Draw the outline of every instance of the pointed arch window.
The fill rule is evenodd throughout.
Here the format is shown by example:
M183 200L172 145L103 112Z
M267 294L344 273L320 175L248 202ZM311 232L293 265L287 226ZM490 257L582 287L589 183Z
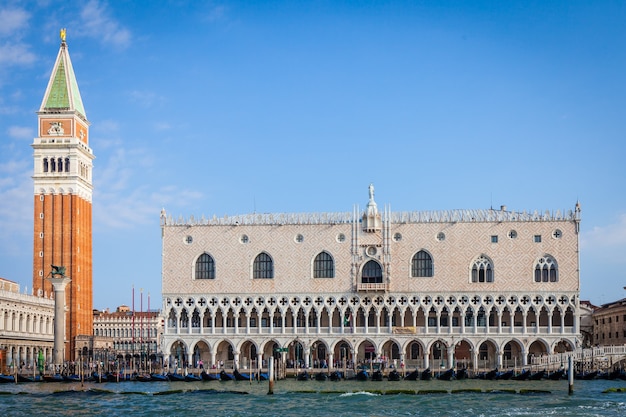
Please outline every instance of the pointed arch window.
M266 253L261 253L254 259L253 270L253 279L270 279L274 278L274 274L273 261L270 256Z
M362 275L361 282L365 284L366 283L383 283L382 269L379 263L373 260L369 260L364 266L362 271Z
M325 251L323 251L315 257L313 264L313 278L334 278L334 261L330 254Z
M199 256L196 262L195 269L195 279L215 279L215 264L214 259L209 255L205 253Z
M471 282L476 283L489 283L494 282L493 266L491 260L482 254L474 263L471 270Z
M433 263L431 255L425 251L421 250L414 255L412 259L411 268L411 277L433 277Z
M534 276L534 280L536 283L545 282L558 282L558 268L557 263L554 258L548 255L546 255L536 261L535 265Z

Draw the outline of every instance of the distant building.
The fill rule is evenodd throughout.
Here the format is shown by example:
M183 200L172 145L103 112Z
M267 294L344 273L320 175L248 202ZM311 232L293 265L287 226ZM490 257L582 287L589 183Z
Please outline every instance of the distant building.
M64 360L74 360L76 351L76 337L80 335L87 336L91 335L93 325L92 308L92 171L94 155L89 145L89 125L70 58L63 31L61 44L38 114L37 136L32 144L34 161L34 227L33 286L35 293L42 296L54 292L49 278L52 265L65 267L66 274L71 280L65 289L65 305L67 310L65 319Z
M94 337L107 338L111 339L111 347L106 356L118 360L127 366L145 364L148 358L152 362L161 363L162 358L161 345L163 333L163 319L159 311L151 311L133 312L128 306L122 305L117 308L115 312L94 310Z
M593 343L600 346L607 345L621 345L626 344L626 298L609 303L602 305L594 311L593 316L594 330L593 328L594 336Z
M163 349L168 359L186 365L223 363L237 367L264 361L270 356L304 366L336 366L345 360L355 362L372 360L391 361L411 367L449 367L459 364L474 368L528 365L531 357L573 350L580 344L579 271L579 236L581 213L579 204L569 211L538 212L510 211L506 209L394 212L387 206L380 212L374 198L374 189L371 185L366 209L342 213L283 213L182 219L161 212L163 314L165 318Z
M581 346L587 348L593 346L594 342L594 320L593 316L594 312L599 308L590 302L586 300L580 300L580 322L581 342Z
M0 277L0 373L10 372L9 367L22 365L29 370L36 366L39 353L41 351L46 362L51 362L52 354L54 338L54 300L49 298L50 294L45 297L41 296L36 296L20 293L19 284Z

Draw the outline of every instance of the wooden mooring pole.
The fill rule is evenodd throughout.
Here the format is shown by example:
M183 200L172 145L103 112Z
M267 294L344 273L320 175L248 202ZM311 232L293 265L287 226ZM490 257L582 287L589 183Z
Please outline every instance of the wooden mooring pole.
M573 394L574 378L573 359L571 355L568 358L568 394L571 395Z
M274 393L274 357L270 355L269 360L269 388L268 395L273 395Z

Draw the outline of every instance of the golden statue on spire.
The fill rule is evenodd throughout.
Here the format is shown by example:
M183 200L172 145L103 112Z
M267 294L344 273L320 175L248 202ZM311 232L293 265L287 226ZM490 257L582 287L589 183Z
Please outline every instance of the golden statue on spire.
M64 28L63 27L60 31L60 37L62 42L65 42L66 40L66 29Z

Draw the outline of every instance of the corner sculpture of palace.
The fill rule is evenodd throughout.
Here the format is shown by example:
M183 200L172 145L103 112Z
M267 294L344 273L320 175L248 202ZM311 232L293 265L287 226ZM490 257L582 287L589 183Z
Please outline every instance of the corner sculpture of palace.
M161 211L163 315L165 319L163 350L166 360L179 366L195 366L201 361L207 367L217 364L235 367L263 364L271 355L289 365L333 368L349 362L384 360L406 368L431 368L462 366L470 369L526 366L534 356L574 350L579 342L579 236L581 212L579 203L570 211L541 212L509 211L504 205L499 209L410 212L392 212L388 205L380 213L370 184L368 204L363 212L356 205L350 213L256 214L223 217L176 219Z

